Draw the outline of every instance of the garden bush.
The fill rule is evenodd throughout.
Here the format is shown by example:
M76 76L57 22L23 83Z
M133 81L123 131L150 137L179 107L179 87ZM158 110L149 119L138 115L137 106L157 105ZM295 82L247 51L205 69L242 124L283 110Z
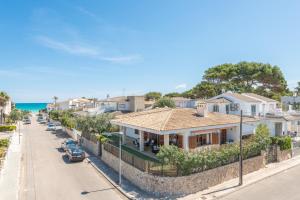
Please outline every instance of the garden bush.
M16 126L14 125L3 125L5 126L0 126L0 132L12 131L16 130Z
M239 161L240 149L238 142L233 144L229 144L223 145L218 149L210 150L204 150L196 152L188 152L181 149L176 146L172 145L168 146L162 146L157 156L162 165L162 169L167 168L164 166L174 166L177 170L177 175L187 175L215 168ZM243 140L243 150L242 148L243 159L248 159L257 156L261 155L261 151L266 149L271 142L271 139L269 138L268 131L264 126L260 126L257 132L257 134L252 136L248 139ZM286 140L281 139L279 143L286 148L287 144Z
M277 145L280 147L280 150L290 150L292 146L292 140L290 136L274 136L276 137L271 137L272 143L272 144Z
M0 139L0 148L7 148L9 145L9 139Z

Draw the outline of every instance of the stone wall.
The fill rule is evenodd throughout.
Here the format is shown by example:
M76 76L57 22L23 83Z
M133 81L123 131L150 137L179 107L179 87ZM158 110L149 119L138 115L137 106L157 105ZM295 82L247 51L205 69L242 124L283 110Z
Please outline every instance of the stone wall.
M99 155L99 144L98 142L96 143L92 141L85 139L87 138L81 137L81 146L85 148L88 151L97 156Z
M277 161L279 162L290 159L292 156L292 150L283 150L282 152L278 146L277 153Z
M65 132L73 139L76 140L76 138L72 130L68 128L64 128Z
M135 185L141 189L145 191L150 192L156 195L182 195L191 194L208 188L209 187L219 184L230 179L238 177L239 170L239 166L238 162L234 163L224 166L199 173L187 176L177 177L166 177L154 176L150 174L143 172L124 162L122 162L122 172L123 176ZM244 161L243 169L243 173L247 174L265 167L264 156L258 156ZM119 159L103 149L102 154L102 160L116 171L120 170L119 169Z

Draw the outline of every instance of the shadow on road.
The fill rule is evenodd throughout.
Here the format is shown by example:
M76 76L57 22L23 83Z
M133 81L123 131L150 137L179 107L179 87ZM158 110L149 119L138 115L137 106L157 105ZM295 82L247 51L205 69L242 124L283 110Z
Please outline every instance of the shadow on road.
M225 188L217 190L207 193L203 194L204 195L208 195L220 192L232 189L239 187L239 184L237 184L237 185Z
M66 152L60 147L58 148L56 148L58 152L62 153Z
M91 193L100 192L108 190L113 190L116 188L104 188L106 189L102 189L91 191L85 191L81 192L81 195L86 195Z

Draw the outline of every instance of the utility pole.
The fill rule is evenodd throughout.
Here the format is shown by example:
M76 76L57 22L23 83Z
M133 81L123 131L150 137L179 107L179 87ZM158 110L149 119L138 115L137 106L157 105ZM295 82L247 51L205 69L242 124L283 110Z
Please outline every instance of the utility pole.
M119 185L121 188L122 180L122 134L120 131L119 138Z
M243 183L243 158L242 151L243 153L242 149L243 151L242 144L242 132L243 116L243 112L241 109L240 122L240 149L239 164L239 185L240 187Z

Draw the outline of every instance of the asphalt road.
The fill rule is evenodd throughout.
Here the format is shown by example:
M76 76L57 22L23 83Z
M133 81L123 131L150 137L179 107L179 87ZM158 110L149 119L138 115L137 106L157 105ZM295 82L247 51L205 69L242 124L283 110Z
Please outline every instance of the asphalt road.
M126 199L102 176L89 164L86 162L68 163L64 157L64 153L60 152L59 146L64 139L65 135L59 134L57 135L50 132L46 131L46 126L38 124L35 119L32 119L32 125L24 125L23 134L23 138L20 185L20 199L23 200L99 200L111 200Z
M261 181L230 194L220 199L222 200L300 200L300 166L297 166L290 169Z

